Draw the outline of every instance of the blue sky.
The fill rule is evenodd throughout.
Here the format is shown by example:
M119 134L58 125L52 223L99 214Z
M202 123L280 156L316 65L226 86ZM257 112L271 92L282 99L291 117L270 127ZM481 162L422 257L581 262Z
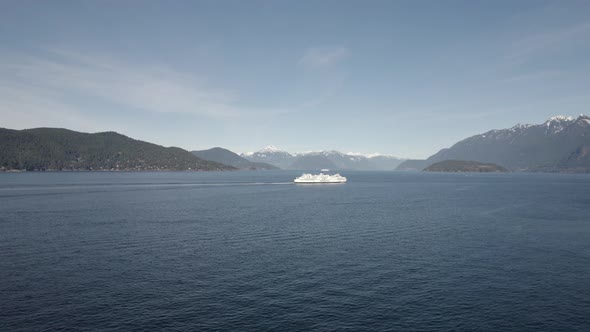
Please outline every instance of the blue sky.
M153 1L102 1L5 1L0 4L0 128L62 127L87 132L111 130L166 146L178 146L190 150L222 146L238 152L253 151L270 144L292 152L335 149L345 152L381 153L414 158L426 157L463 138L492 129L510 127L518 123L541 123L551 116L587 114L590 101L590 1Z

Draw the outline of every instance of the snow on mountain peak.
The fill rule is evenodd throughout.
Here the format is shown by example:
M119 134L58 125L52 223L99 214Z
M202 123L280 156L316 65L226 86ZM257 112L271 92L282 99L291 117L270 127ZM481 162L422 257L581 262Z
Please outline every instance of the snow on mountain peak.
M356 152L347 152L346 155L353 156L366 156L362 153Z
M547 120L544 125L546 126L546 134L550 134L551 135L556 134L563 131L567 126L577 120L576 119L576 118L569 116L557 115L559 116L554 116Z
M511 131L515 131L521 129L526 129L534 126L530 124L520 124L520 123L510 128Z
M402 159L396 156L377 153L372 153L366 154L355 152L349 152L345 155L351 156L364 157L370 159L378 157L388 158L391 159Z
M560 122L565 121L570 122L575 120L575 118L570 116L557 115L559 116L554 116L550 118L547 122L547 123L556 122Z
M258 151L260 153L277 152L281 152L283 151L273 145L269 145L264 148Z
M576 121L576 123L583 125L590 125L590 117L583 114L580 114L580 115Z
M360 157L371 158L379 156L382 156L382 154L378 153L374 153L366 154L358 152L348 152L344 155Z
M320 153L327 156L334 155L342 155L344 154L340 152L335 150L323 150L321 151L320 152Z

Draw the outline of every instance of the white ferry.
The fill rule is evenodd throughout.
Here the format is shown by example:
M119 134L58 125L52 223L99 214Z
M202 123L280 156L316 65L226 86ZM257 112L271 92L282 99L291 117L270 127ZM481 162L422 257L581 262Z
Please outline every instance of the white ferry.
M308 173L294 179L294 183L343 183L347 182L347 178L338 174L332 174L334 175L319 173L321 174L310 174Z

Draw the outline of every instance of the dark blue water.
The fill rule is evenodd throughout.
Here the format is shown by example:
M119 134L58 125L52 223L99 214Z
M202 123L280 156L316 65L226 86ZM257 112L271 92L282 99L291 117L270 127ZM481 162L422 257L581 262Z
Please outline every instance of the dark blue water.
M343 185L295 185L290 182L298 173L281 171L273 172L189 173L42 173L0 174L0 330L186 330L274 331L387 330L590 331L590 175L500 174L485 175L355 172L345 173L350 182Z

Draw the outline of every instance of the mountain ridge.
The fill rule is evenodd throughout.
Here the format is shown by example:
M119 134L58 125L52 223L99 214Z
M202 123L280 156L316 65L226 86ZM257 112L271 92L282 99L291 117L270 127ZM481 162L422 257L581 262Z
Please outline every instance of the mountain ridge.
M300 170L329 168L333 169L352 170L393 170L405 159L391 156L376 154L372 154L368 156L356 153L344 153L334 150L330 150L314 151L298 153L290 153L280 149L272 145L268 146L255 152L242 153L240 156L254 162L263 162L271 164L284 169L295 169Z
M442 149L425 160L406 161L398 166L397 170L422 169L437 162L450 159L463 160L475 160L480 162L495 163L513 171L579 171L586 168L590 169L590 163L583 160L576 164L575 170L568 165L574 165L565 161L574 151L583 146L590 144L590 117L583 115L577 117L555 116L540 124L535 125L525 124L518 124L510 128L492 130L463 139L448 148Z
M64 171L181 171L233 170L236 168L215 162L203 160L178 147L165 147L151 143L137 140L115 132L86 133L60 128L38 128L19 130L0 128L0 170L12 170L43 171L49 170Z
M192 154L202 159L217 162L235 167L240 169L259 170L267 170L278 169L278 167L265 163L256 162L252 162L227 149L219 147L215 147L210 149L204 150L191 151Z

